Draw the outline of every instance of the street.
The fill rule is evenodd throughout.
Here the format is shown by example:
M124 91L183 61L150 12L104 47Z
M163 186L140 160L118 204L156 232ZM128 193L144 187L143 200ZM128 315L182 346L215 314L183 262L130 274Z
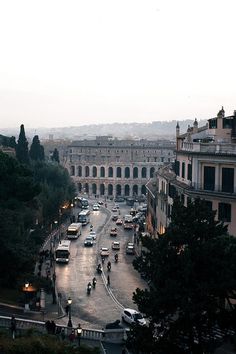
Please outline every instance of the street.
M76 240L72 241L70 262L66 265L56 264L55 268L57 276L57 289L62 295L62 305L66 306L68 297L72 298L71 311L72 323L76 326L79 322L83 326L87 328L101 329L107 324L121 318L121 311L123 307L136 308L132 300L132 295L137 287L141 288L145 288L145 283L138 273L134 269L132 265L134 255L126 255L125 250L125 246L127 242L132 242L133 238L133 230L125 231L122 226L118 226L110 219L114 213L111 210L115 203L109 201L107 209L102 206L99 211L91 211L91 222L93 229L97 234L97 239L93 247L84 247L84 239L89 235L90 229L90 224L83 227L81 236ZM102 262L99 252L101 247L109 247L110 254L103 266L103 274L99 275L96 270L97 264ZM90 295L87 295L87 285L89 281L92 283L94 275L97 280L96 288L91 291ZM120 213L121 218L129 212L130 208L123 203L120 203ZM115 251L110 248L113 240L120 241L121 247L119 251ZM115 225L118 231L117 237L110 237L110 228ZM106 265L108 260L111 262L111 271L108 273ZM119 253L119 259L116 264L114 258L115 253ZM110 278L110 286L107 288L107 274ZM74 208L74 215L78 215L79 209ZM69 321L66 317L63 320L65 324ZM90 209L95 201L90 202Z

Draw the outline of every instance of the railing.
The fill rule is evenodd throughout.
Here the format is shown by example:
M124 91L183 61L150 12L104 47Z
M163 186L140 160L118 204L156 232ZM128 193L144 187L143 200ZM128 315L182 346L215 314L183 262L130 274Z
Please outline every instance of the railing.
M196 143L184 142L181 150L195 152L218 154L236 155L236 146L235 144L225 143L200 143Z
M88 329L82 328L81 339L85 339L95 341L99 342L104 341L102 342L117 343L123 343L126 336L126 329L114 329L104 330ZM22 332L30 329L35 330L42 333L47 333L47 328L46 330L45 322L19 318L17 316L16 320L16 324L17 332ZM10 328L11 322L11 317L7 316L0 316L0 328ZM73 329L76 331L77 328L73 328L57 324L56 327L56 332L60 333L63 328L65 335L69 335Z

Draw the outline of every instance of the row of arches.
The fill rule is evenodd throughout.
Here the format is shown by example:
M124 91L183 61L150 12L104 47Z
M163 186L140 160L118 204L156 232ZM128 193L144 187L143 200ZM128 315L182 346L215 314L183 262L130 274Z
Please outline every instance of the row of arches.
M77 166L71 165L70 168L70 175L74 176L85 177L104 177L102 178L108 177L112 178L113 177L120 178L124 177L125 178L134 178L132 179L141 178L153 178L154 176L155 169L156 168L152 167L149 169L149 175L148 172L148 168L146 167L139 168L134 166L132 170L130 167L111 167L106 168L103 166L99 167L95 166L80 166L82 165Z
M140 186L136 185L131 186L127 184L123 186L119 184L114 185L109 183L106 187L104 183L98 185L95 183L90 184L88 183L79 183L77 184L78 192L84 192L87 194L93 194L97 195L98 194L102 196L104 195L113 196L113 195L118 196L124 195L125 196L132 196L139 195L139 187ZM141 194L146 194L146 187L145 185L141 185Z

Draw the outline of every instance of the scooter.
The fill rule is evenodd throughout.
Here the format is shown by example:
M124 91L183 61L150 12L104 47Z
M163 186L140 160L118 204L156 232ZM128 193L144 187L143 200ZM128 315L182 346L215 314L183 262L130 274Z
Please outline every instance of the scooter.
M90 295L92 287L91 283L89 282L87 286L87 294Z
M97 273L100 274L102 273L102 268L100 264L97 266Z
M96 287L96 283L97 281L95 277L94 276L93 280L92 284L93 282L93 288L95 288Z
M107 264L107 270L110 271L111 271L111 263L109 261Z

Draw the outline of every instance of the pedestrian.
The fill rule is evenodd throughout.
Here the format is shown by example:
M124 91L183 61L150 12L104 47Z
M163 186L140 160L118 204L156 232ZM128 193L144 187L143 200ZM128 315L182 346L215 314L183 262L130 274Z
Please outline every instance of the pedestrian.
M14 316L11 317L11 322L10 327L12 334L12 338L15 339L16 331L16 320Z
M51 321L50 326L51 334L55 334L56 329L56 325L54 321Z
M61 330L61 340L64 341L65 339L65 330L63 327Z
M45 322L45 326L48 334L50 334L51 328L51 324L49 320L48 320Z
M79 347L80 345L81 338L82 330L80 323L78 325L77 331L78 345Z
M74 342L75 338L75 333L73 329L69 336L69 340L70 342Z
M107 279L107 285L110 286L110 276L108 274Z

